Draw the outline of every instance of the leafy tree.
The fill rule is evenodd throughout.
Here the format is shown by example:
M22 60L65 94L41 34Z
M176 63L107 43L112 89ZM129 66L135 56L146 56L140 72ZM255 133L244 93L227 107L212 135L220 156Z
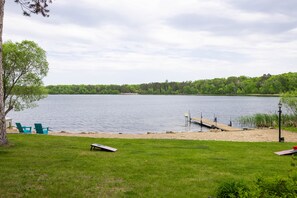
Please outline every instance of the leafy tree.
M48 63L46 59L46 52L42 49L35 43L32 41L23 41L20 43L14 43L9 41L3 44L3 67L4 71L3 80L4 93L5 115L13 109L18 111L36 106L33 102L41 99L45 97L45 90L42 85L43 85L42 78L46 76L48 71Z
M4 10L5 0L0 0L0 145L3 145L8 143L7 137L6 134L5 111L4 99L3 78L3 73L2 54L2 42L3 24ZM40 14L45 17L48 17L49 10L47 8L49 3L53 2L50 0L15 0L16 3L20 5L23 11L23 15L30 16L30 13L36 14Z

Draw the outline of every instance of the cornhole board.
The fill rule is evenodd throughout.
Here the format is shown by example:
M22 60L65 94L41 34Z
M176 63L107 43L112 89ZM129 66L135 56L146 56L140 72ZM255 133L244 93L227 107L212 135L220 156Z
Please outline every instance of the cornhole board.
M95 143L93 143L92 145L91 143L91 147L90 150L94 150L98 149L106 151L114 152L118 150L115 148L114 148L107 146Z
M291 155L297 153L297 149L289 149L291 150L287 150L276 152L275 153L275 154L280 155Z

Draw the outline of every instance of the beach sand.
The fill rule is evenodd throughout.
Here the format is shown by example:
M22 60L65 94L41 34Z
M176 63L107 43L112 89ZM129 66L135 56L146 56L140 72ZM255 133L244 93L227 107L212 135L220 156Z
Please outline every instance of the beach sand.
M240 131L230 132L172 132L160 133L138 134L129 134L103 133L95 133L85 132L81 133L67 132L49 132L49 135L62 136L74 136L81 137L104 138L112 138L135 139L169 139L192 140L207 140L226 141L249 142L278 142L279 132L275 129L255 129L251 130ZM297 133L285 131L282 130L282 136L285 140L285 142L297 142Z

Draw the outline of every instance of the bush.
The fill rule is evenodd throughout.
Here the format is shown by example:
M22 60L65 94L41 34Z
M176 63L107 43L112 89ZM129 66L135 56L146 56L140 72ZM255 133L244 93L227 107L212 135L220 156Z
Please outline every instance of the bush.
M244 198L249 197L249 189L245 183L238 181L228 181L223 183L217 188L216 197L221 198L239 198L237 197Z
M293 155L292 158L291 165L292 169L288 171L289 173L288 177L284 178L258 178L251 187L247 186L243 182L233 181L224 182L217 187L216 196L218 198L245 198L249 197L260 198L267 198L265 197L274 198L280 197L283 198L297 198L297 170L296 172L297 164L297 157Z
M288 177L290 178L276 178L271 180L267 179L263 179L261 178L256 181L256 183L258 195L257 197L292 197L292 198L297 196L297 192L296 181L293 177Z
M268 179L258 178L256 181L254 186L250 187L243 183L244 182L232 181L224 182L217 187L216 196L218 198L246 198L250 197L261 198L267 198L265 197L274 198L280 197L285 198L297 198L297 174L294 175L287 178L276 178Z

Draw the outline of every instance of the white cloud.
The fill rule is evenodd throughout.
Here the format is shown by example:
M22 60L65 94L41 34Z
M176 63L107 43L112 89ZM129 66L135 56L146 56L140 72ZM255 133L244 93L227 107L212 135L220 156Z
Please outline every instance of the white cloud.
M25 39L34 41L47 51L50 68L49 76L45 79L47 84L106 83L137 83L168 80L173 81L181 81L238 75L258 76L268 72L274 74L292 71L296 72L297 42L297 21L294 13L289 7L274 7L265 0L260 0L261 9L252 7L230 0L215 0L211 1L197 0L178 1L172 0L154 0L150 1L134 0L124 0L119 3L117 0L104 1L90 0L80 0L71 4L65 0L59 0L50 5L51 15L48 19L40 16L22 17L20 8L12 2L7 2L4 25L4 40L20 41Z

